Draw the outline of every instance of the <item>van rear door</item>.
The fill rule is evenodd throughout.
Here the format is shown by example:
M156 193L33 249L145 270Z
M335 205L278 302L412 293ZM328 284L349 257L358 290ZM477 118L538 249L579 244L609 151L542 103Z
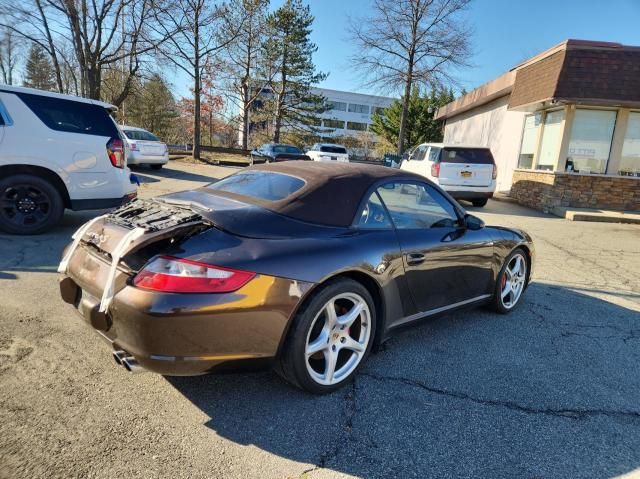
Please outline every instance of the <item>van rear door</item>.
M452 147L444 147L441 152L438 160L439 168L438 183L442 186L474 186L483 187L490 186L492 182L495 162L489 148Z

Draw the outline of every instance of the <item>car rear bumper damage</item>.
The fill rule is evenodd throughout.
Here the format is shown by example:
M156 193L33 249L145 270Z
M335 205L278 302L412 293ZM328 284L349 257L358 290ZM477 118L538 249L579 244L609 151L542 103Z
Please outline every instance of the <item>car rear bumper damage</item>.
M60 290L63 300L73 306L84 320L129 361L119 363L132 370L144 369L166 375L198 375L218 370L271 361L276 355L292 315L311 284L293 280L258 274L240 289L231 293L199 293L181 294L152 291L132 286L132 279L143 264L152 257L163 252L163 244L179 242L181 238L208 227L187 215L179 225L170 216L161 224L153 210L146 220L139 215L122 218L118 216L99 220L86 231L70 255L60 278ZM122 257L113 276L113 294L104 310L104 292L110 282L111 258L118 257L119 242L133 229L126 229L126 224L134 224L138 227L151 220L156 225L140 237Z

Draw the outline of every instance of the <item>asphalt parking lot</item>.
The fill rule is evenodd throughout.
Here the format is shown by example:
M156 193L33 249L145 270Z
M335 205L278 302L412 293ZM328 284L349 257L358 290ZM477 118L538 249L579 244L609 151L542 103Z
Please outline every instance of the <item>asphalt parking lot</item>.
M385 477L598 478L640 473L640 226L570 222L507 203L491 201L485 209L470 208L488 223L525 228L534 238L538 253L534 281L516 312L506 317L476 309L432 320L398 334L370 359L353 384L330 396L314 397L292 389L271 372L168 379L154 374L130 375L114 364L108 347L59 298L56 269L61 251L75 229L97 213L68 213L57 230L38 237L0 236L0 477L123 477L266 478ZM173 163L163 171L140 170L142 198L182 189L192 189L233 172L233 168Z

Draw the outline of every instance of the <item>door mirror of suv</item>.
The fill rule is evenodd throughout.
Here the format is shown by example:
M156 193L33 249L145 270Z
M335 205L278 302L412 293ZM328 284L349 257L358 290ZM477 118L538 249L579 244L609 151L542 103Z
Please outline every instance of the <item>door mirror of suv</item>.
M484 221L474 215L466 214L464 218L465 220L465 225L468 229L473 230L478 230L483 229L485 225Z

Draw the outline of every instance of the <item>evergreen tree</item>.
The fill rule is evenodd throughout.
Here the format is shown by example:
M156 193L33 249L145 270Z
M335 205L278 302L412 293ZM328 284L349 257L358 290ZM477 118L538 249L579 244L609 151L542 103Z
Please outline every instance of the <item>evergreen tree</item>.
M127 123L131 125L147 129L163 139L169 137L174 120L178 115L176 104L175 100L164 79L159 74L154 74L151 78L135 89L135 93L127 99Z
M273 141L279 142L283 130L299 130L314 131L318 124L318 115L327 109L324 97L312 93L312 87L326 78L328 74L317 72L312 57L318 48L310 39L311 29L314 19L309 7L302 4L302 0L286 0L283 5L268 16L268 39L266 43L266 52L268 52L268 67L271 71L265 72L264 77L272 79L270 86L273 96L268 106L272 107L274 124Z
M418 89L414 89L409 99L407 114L407 121L405 133L405 141L407 145L412 146L426 142L442 142L442 122L435 120L434 116L438 108L454 100L454 93L449 89L433 91L428 95L421 95ZM393 145L398 143L403 107L403 98L395 101L388 107L380 112L373 113L371 131L377 134Z
M49 91L54 91L57 89L56 85L55 72L47 53L42 47L32 42L29 52L27 61L25 67L25 73L24 86Z

